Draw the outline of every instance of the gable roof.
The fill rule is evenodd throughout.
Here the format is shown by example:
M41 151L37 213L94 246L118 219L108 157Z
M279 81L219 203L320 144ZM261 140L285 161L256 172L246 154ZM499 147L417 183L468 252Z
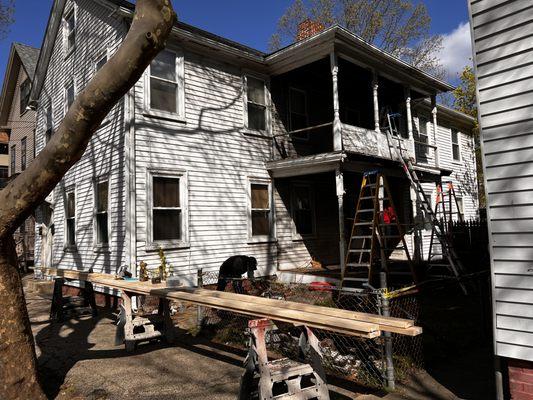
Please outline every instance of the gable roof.
M24 69L29 80L33 81L36 66L39 53L39 49L19 43L12 43L4 78L0 100L0 126L5 126L7 123L15 91L21 66Z

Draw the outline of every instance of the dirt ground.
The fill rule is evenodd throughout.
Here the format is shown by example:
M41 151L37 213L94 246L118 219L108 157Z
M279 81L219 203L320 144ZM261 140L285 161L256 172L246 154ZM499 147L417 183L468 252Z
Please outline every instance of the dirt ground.
M26 299L37 347L38 362L43 386L50 399L70 400L173 399L235 399L237 396L244 352L199 338L194 338L182 330L175 345L149 343L139 346L135 353L127 353L122 346L115 346L115 317L110 311L102 310L97 318L86 316L77 317L61 323L52 323L49 319L50 298L26 287ZM332 399L358 399L362 400L379 399L397 400L404 399L420 400L424 399L489 399L483 393L470 393L458 384L453 371L437 367L431 372L449 387L461 393L459 398L423 371L413 373L395 393L370 393L363 388L351 386L332 377L328 378ZM474 377L475 373L467 370L475 360L465 353L465 360L457 359L455 367ZM481 380L479 385L474 385L472 391L477 392L482 385ZM434 365L452 365L435 360Z

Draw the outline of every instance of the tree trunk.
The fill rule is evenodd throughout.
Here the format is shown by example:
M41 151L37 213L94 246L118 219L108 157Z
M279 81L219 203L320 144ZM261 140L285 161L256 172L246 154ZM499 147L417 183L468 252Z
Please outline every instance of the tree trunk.
M137 0L135 15L129 32L114 56L103 66L76 98L56 132L43 150L33 161L27 169L0 191L0 386L0 400L21 399L45 399L37 380L35 348L20 278L17 268L16 256L12 234L56 186L68 170L81 158L92 136L111 109L141 77L147 66L164 47L176 19L176 15L169 0Z

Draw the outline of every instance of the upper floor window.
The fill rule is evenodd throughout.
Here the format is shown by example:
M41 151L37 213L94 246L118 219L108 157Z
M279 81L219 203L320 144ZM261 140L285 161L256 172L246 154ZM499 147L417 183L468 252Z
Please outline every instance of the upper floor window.
M72 81L66 86L65 91L65 114L67 113L71 105L73 104L75 96L75 89L74 84Z
M75 47L76 41L76 20L75 9L73 9L65 16L64 27L65 36L66 50L67 54Z
M108 60L107 51L105 53L100 56L101 57L97 59L95 63L95 70L98 71L106 64Z
M95 244L98 246L104 246L109 244L109 220L108 216L109 212L109 180L102 180L95 183L94 212L95 234Z
M10 173L11 175L15 174L16 170L16 145L12 145L11 147L10 156Z
M75 192L72 188L71 190L66 192L65 217L65 229L66 233L65 238L65 245L68 247L72 247L76 245L76 199Z
M23 171L26 169L27 159L27 138L25 137L21 139L21 171Z
M293 88L289 88L289 127L290 131L296 131L308 127L307 99L307 95L305 91L299 89ZM298 132L292 134L293 137L301 139L308 139L308 132Z
M30 81L27 77L20 86L20 114L22 115L26 110L29 102L29 98L31 89L31 85Z
M246 127L251 130L262 131L266 131L267 115L267 101L266 90L264 81L250 76L245 76L246 94L246 102L247 106L246 119Z
M428 162L429 148L428 123L428 119L423 117L418 117L418 128L415 133L414 138L416 142L415 145L415 150L416 158L417 162Z
M183 56L173 51L167 50L163 50L156 57L149 66L146 96L146 108L153 114L172 118L184 116L184 89L183 66Z
M52 121L53 115L52 105L50 101L46 109L45 120L45 129L46 127L45 136L46 142L45 144L49 142L51 138L53 131L53 119Z
M249 184L249 237L253 240L268 240L272 237L273 231L273 219L271 203L271 182L266 179L250 179Z
M177 172L159 172L155 171L150 174L151 192L149 208L151 212L151 221L149 225L149 238L152 246L169 246L186 244L187 240L187 195L186 174Z
M452 128L451 131L452 154L454 162L455 161L461 161L460 146L460 137L459 132L455 129Z

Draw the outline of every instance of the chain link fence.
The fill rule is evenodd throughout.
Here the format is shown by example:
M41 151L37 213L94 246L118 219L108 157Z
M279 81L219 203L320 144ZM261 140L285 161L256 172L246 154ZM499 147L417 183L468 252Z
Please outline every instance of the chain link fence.
M386 361L385 340L383 336L372 339L360 338L317 329L312 330L319 340L323 358L323 365L327 372L335 376L352 381L360 385L376 388L382 388L386 381ZM382 314L382 306L385 293L381 291L356 292L339 290L331 286L317 286L302 284L287 284L268 278L260 278L253 281L239 279L228 283L225 290L250 295L281 299L296 302L374 314ZM249 320L258 318L230 312L204 307L198 309L198 321L201 325L202 335L206 335L215 341L245 349L247 345L246 331ZM422 367L423 358L421 337L410 337L392 333L392 359L396 380L401 380L410 370ZM267 348L273 357L298 358L298 340L301 330L287 323L276 322L277 329L268 336ZM416 294L408 293L400 296L392 296L389 300L390 316L418 320L419 308ZM199 275L199 285L207 289L216 290L219 272L206 272Z

